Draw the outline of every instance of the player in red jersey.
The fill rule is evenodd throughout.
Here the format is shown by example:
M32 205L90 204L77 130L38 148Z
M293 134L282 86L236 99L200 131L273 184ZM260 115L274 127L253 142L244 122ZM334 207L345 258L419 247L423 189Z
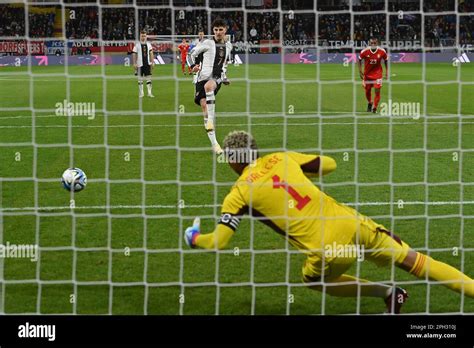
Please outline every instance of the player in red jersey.
M369 43L370 46L363 50L361 52L358 58L358 64L360 76L363 81L363 85L368 103L367 111L370 112L376 113L378 104L380 100L380 90L382 86L383 69L381 62L383 58L385 66L385 78L388 79L388 57L386 51L382 48L378 47L378 39L371 37ZM375 97L373 103L372 102L371 90L373 86L375 89ZM362 70L362 60L364 60L364 73Z
M185 68L187 55L189 50L190 46L187 42L186 39L183 38L182 42L178 47L179 50L181 54L181 65L183 74L186 75L186 73ZM191 70L189 66L188 69L188 73L191 74Z

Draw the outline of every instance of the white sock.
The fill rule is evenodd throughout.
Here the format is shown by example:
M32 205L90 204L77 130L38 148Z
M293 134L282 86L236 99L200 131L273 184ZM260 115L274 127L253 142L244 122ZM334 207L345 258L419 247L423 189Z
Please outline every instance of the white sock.
M215 131L208 131L207 133L208 137L211 142L212 146L217 145L218 143L216 139Z
M218 143L216 139L215 131L207 131L207 134L212 146L217 145L215 144L219 144ZM204 127L206 127L208 118L206 116L204 119Z
M147 86L148 94L152 94L152 82L151 80L147 80L146 82Z
M142 94L143 94L143 81L139 81L138 83L139 89L139 93Z
M206 92L206 96L207 112L208 117L210 121L214 124L215 122L215 96L213 91L209 92Z

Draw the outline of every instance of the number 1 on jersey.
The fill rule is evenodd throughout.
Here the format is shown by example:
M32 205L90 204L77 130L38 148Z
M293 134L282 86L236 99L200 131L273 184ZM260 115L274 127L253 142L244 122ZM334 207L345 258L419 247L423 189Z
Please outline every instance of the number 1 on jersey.
M273 181L273 188L275 189L282 188L288 192L291 196L291 197L297 201L296 209L301 210L312 200L309 196L302 197L294 188L286 183L287 182L282 181L278 175L275 175L272 177Z

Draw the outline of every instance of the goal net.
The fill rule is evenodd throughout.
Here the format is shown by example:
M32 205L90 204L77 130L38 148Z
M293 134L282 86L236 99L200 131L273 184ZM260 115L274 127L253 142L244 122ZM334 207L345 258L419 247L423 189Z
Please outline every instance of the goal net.
M310 290L301 279L306 256L257 218L245 217L224 250L189 249L182 236L197 215L201 218L202 233L212 233L220 216L222 203L238 176L214 154L204 128L202 110L194 102L195 92L192 77L181 74L176 47L184 37L193 42L201 28L210 39L215 18L225 19L234 54L241 66L228 65L229 86L222 86L216 98L216 134L219 144L230 131L243 130L253 134L262 156L276 152L291 151L329 156L337 162L337 170L327 176L311 179L324 193L384 225L415 250L474 276L474 117L473 18L474 6L468 0L320 0L316 1L238 0L207 1L194 0L65 0L35 1L8 0L0 6L0 314L289 314L383 314L386 305L378 298L363 296L368 284L359 279L404 288L411 294L403 313L473 314L473 301L426 277L419 279L389 263L382 268L366 259L372 250L357 251L345 273L355 278L356 297L337 297L329 294L336 284L314 280L321 291ZM388 77L384 75L376 113L367 112L368 104L357 65L358 56L374 36L388 55ZM131 53L143 28L149 33L157 63L151 73L152 98L140 96ZM61 174L69 167L82 168L88 179L85 190L71 193L60 187ZM288 209L294 209L295 197L288 193ZM349 251L332 244L335 253Z

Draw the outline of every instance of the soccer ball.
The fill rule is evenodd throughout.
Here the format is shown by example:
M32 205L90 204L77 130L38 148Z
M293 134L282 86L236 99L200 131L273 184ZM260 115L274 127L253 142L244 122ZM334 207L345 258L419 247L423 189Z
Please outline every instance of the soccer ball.
M71 191L78 192L84 189L87 183L87 177L84 171L78 168L67 168L62 175L61 182L63 186L66 190Z

